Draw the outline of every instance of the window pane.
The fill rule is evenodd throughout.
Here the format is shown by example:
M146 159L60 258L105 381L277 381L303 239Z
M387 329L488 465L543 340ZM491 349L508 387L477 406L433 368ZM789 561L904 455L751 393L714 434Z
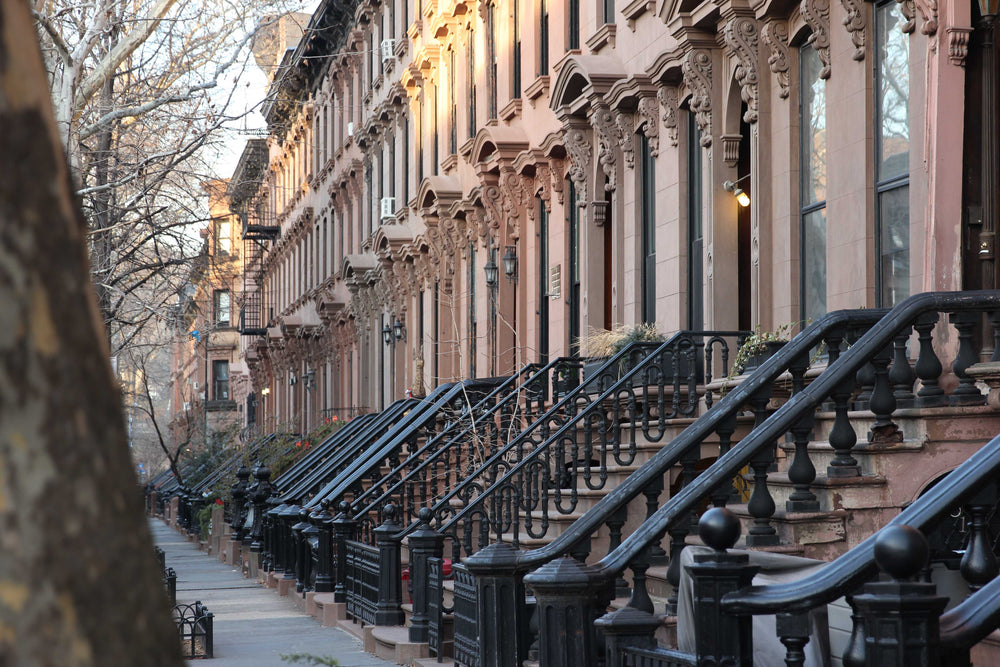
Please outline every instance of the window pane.
M879 199L881 266L881 281L882 305L886 307L894 306L909 295L909 252L908 185L880 193Z
M801 128L802 162L801 168L802 180L802 206L805 207L826 200L826 149L825 82L819 75L822 68L822 64L815 50L805 45L800 51L801 73Z
M826 219L825 208L804 214L802 227L804 252L802 257L803 291L803 314L806 319L816 319L827 312L826 299L827 294L826 285L827 270L826 259Z
M882 181L908 173L909 131L908 120L909 76L908 67L908 35L902 32L900 25L903 19L900 7L895 1L878 6L876 19L878 72L877 90L879 115L878 140L878 179Z

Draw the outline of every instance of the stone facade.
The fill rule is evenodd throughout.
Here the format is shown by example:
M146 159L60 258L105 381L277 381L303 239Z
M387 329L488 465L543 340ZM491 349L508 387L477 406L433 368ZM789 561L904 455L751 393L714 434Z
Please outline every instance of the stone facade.
M665 334L682 329L773 329L836 309L892 305L911 293L963 288L966 201L962 184L967 53L973 6L913 0L876 4L854 0L783 2L596 1L370 0L320 4L297 49L284 55L264 106L270 129L266 165L246 199L249 224L277 228L275 236L257 242L261 264L241 302L261 324L241 343L249 381L243 396L254 394L268 420L313 423L329 409L378 409L409 392L418 395L449 379L507 373L523 364L574 352L574 339L589 330L652 320ZM491 287L483 268L497 264L500 279ZM504 255L516 258L516 273L505 275ZM739 189L750 196L746 209L733 197Z

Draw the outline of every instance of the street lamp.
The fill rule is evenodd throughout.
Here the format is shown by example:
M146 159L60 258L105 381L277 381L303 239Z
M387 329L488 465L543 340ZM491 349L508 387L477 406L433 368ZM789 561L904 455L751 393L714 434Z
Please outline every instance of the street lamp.
M517 282L517 277L518 261L516 253L516 246L512 245L508 245L502 259L504 267L505 274L511 282Z
M1000 10L1000 0L978 0L981 15L985 18L995 18Z
M400 341L405 339L405 329L403 323L398 319L396 319L393 325L393 334L396 341Z
M498 279L498 267L492 257L491 257L485 266L484 269L487 285L492 288L497 285Z
M382 329L383 340L385 345L389 345L392 343L393 339L392 340L393 333L388 324L385 324Z

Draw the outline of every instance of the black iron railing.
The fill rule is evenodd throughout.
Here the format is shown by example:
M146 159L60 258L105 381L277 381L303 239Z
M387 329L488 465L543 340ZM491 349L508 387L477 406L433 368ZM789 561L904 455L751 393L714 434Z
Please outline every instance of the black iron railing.
M747 507L753 521L747 539L749 545L775 544L777 534L770 522L776 508L766 483L777 439L791 432L796 452L788 475L799 493L812 495L808 489L815 477L815 468L808 460L814 410L824 401L830 399L835 417L829 440L835 455L826 473L830 477L857 477L861 471L851 452L857 439L847 413L859 373L868 363L871 381L866 401L875 418L870 440L893 443L902 437L892 420L900 393L918 407L983 404L984 399L965 370L977 359L972 344L972 331L982 319L982 313L989 313L996 328L1000 320L991 314L1000 309L1000 292L969 292L924 294L908 298L862 335L873 318L869 311L842 311L825 316L805 330L704 416L681 434L629 480L593 508L594 516L586 516L551 546L514 557L515 568L538 565L564 553L566 548L589 534L627 498L635 496L649 476L657 477L748 404L758 417L754 431L724 452L710 468L690 480L673 498L653 513L638 529L593 567L552 562L525 579L539 597L540 643L552 642L566 650L573 650L546 626L545 618L559 608L577 605L573 613L588 615L608 602L615 577L629 566L641 581L648 564L647 552L670 530L673 544L682 543L690 528L689 517L707 498L720 507L729 502L731 481L746 464L753 470L754 489ZM940 312L949 313L949 322L956 328L959 347L952 369L959 383L949 397L938 384L942 367L931 341ZM791 376L792 397L769 417L766 408L774 379L787 370ZM569 575L586 579L595 593L588 599L568 600L559 594L559 580ZM830 351L829 367L806 386L804 379L811 350L824 341ZM904 346L914 329L919 337L919 354L912 370ZM632 594L639 611L652 611L647 594ZM490 571L488 562L469 560L469 567L477 574ZM922 388L910 399L904 390L919 378ZM794 599L787 595L776 608L793 609ZM850 349L840 354L841 343L854 338Z
M214 658L214 650L213 615L199 600L194 603L186 605L176 605L173 609L173 616L181 638L183 657L187 659L200 658Z

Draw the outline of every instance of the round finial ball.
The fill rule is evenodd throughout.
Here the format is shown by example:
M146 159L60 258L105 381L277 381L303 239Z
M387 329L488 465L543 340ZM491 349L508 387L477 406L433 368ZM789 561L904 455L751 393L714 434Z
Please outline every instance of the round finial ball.
M350 501L342 500L338 506L340 512L346 514L350 510L351 506Z
M418 515L419 520L425 524L429 525L433 517L433 512L429 507L424 507L419 510Z
M391 520L395 519L396 513L396 506L392 503L387 503L383 509L383 513L387 520Z
M911 579L918 574L928 561L929 553L929 545L923 534L916 528L904 525L889 527L881 531L877 536L874 547L874 557L880 568L898 581Z
M734 546L741 533L741 523L734 513L724 508L715 507L709 510L702 515L699 521L699 534L703 542L708 546L718 551L724 551Z

